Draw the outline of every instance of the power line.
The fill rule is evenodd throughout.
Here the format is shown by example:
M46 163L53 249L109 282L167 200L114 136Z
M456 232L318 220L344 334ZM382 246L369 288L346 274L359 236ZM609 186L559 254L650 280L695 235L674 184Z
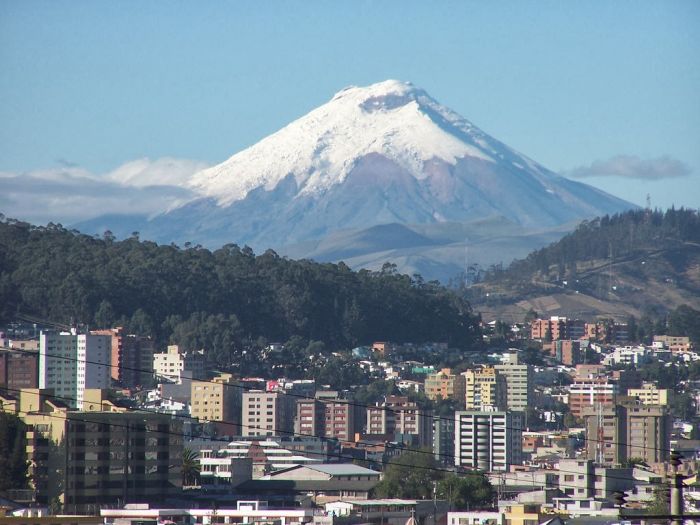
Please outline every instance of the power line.
M338 404L367 409L379 410L390 413L400 414L407 411L390 407L357 403L349 400L333 399L332 402ZM61 356L50 354L45 354L52 358L76 362L82 362L112 368L119 368L119 365L102 363L97 361L81 360L65 356ZM583 442L604 443L627 446L628 443L609 440L602 440L591 437L581 437ZM315 397L283 391L278 393L282 395L305 400L318 401ZM429 417L434 420L447 421L457 424L459 420L456 417L452 418L436 415L430 414L423 417ZM671 453L673 450L668 448L652 447L641 445L636 445L633 447L645 450L653 450ZM257 389L250 386L235 384L227 384L228 387L237 388L246 391L253 391ZM135 371L148 374L155 373L151 370L122 366L121 368L125 370ZM7 347L0 347L2 349L34 354L34 351L23 349L15 349ZM198 381L213 384L219 385L222 384L212 380L196 380ZM429 453L418 449L407 449L419 453ZM512 430L523 430L512 427L504 426L505 429ZM410 409L425 412L422 408ZM377 446L373 442L370 446ZM403 447L402 450L408 450ZM455 458L448 455L447 457Z
M421 470L458 474L459 470L444 468L424 466L396 462L389 459L383 459L379 461L357 458L352 456L327 452L304 451L305 454L360 461L371 464L376 463L388 465L404 466ZM132 428L128 425L87 419L83 417L72 417L73 414L91 414L88 412L67 410L65 417L42 412L23 411L18 409L15 414L22 413L26 415L36 415L58 419L65 421L69 420L106 425L119 428ZM188 417L127 407L121 407L133 413L153 414L168 418ZM186 434L165 430L155 430L151 432L187 438L191 437ZM211 436L203 436L199 439L230 443L230 439ZM51 395L43 394L47 397L67 401L77 401L77 399L64 396ZM517 476L513 479L513 473L501 472L496 475L506 478L510 475L512 480L521 481ZM473 473L482 473L479 469L468 467L458 467ZM666 485L671 482L649 480L650 484ZM323 436L300 434L294 434L303 437L313 437L325 440ZM559 470L555 471L580 475L580 471ZM611 479L629 480L630 477L606 476ZM580 488L580 485L568 485L564 483L558 483L558 486L564 486L576 488ZM249 428L262 429L262 427L250 425L241 425ZM249 436L247 437L270 438L274 436ZM10 389L4 389L22 393L22 389ZM34 392L26 392L37 396L42 394ZM248 441L261 441L264 439L249 439ZM545 477L545 487L549 486ZM115 414L120 414L123 412L109 412ZM406 452L411 449L401 449Z

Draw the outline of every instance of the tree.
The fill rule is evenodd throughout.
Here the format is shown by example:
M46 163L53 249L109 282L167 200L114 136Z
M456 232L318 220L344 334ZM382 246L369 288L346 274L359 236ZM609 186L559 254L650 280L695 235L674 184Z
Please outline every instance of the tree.
M381 498L427 499L432 497L433 484L444 477L444 473L435 459L432 451L426 448L419 451L405 453L390 460L384 472L384 476L381 482L374 487L374 496Z
M637 466L648 467L647 463L643 458L639 457L632 457L624 460L622 464L622 468L633 468Z
M26 426L18 416L0 411L0 491L11 489L26 489L28 465L26 454L25 436Z
M494 490L491 484L483 473L477 472L461 475L449 474L437 483L437 497L447 500L452 508L456 510L467 510L489 508L493 505Z
M669 487L662 485L663 486L655 487L653 500L649 503L645 509L646 512L650 514L666 514L670 512L670 505L669 507L670 500Z
M183 485L198 485L200 476L200 465L198 456L196 452L188 448L184 448L182 455L182 465Z
M567 428L573 428L579 426L580 423L578 419L571 412L567 412L564 416L562 421L563 425Z
M111 327L115 318L115 313L113 308L110 302L106 300L102 300L95 314L95 322L98 328L106 329Z

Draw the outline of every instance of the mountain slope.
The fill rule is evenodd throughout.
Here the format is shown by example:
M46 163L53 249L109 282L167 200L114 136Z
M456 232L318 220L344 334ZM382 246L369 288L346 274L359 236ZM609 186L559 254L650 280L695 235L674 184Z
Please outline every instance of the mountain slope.
M632 211L583 224L574 232L549 246L534 252L524 259L515 262L505 271L492 273L482 282L466 290L467 295L478 310L487 318L497 317L520 321L530 308L543 314L590 318L601 316L624 318L625 316L667 312L685 303L696 309L700 309L700 216L697 211L671 209L665 212Z
M517 226L528 228L557 227L570 222L627 209L633 205L586 185L563 178L495 139L412 84L391 80L365 87L353 87L340 91L327 103L224 162L196 174L184 184L200 196L194 201L144 222L140 229L142 236L164 242L192 241L211 246L232 242L249 245L260 251L271 247L282 252L285 246L321 239L340 230L364 230L382 224L416 225L449 222L462 223L490 217L503 217ZM80 225L90 230L105 222L98 220ZM118 223L111 230L123 234Z

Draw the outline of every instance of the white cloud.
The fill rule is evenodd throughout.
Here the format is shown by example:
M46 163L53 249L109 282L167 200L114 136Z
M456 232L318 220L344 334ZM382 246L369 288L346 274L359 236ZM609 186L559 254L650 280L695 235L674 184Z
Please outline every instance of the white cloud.
M637 156L627 155L618 155L605 160L597 160L586 166L582 166L569 171L566 175L575 178L598 177L618 177L645 180L656 180L688 176L691 172L690 168L680 160L668 156L664 156L653 159L643 159Z
M191 175L208 167L207 163L191 160L165 157L151 161L147 158L139 159L125 163L109 173L107 177L122 184L139 187L158 185L169 185L182 186Z
M183 184L194 173L208 166L204 163L186 159L162 158L154 160L142 159L128 162L105 174L95 174L77 166L68 166L57 168L36 170L20 174L0 171L0 184L2 188L2 199L0 203L0 211L7 216L36 223L57 222L67 225L107 214L135 214L152 216L185 203L198 196Z

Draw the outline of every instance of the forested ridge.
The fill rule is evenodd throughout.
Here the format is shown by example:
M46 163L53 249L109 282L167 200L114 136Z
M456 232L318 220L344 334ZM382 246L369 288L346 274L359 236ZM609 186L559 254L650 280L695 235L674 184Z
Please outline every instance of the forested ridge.
M62 323L83 323L95 328L123 325L135 333L152 335L160 342L172 341L180 334L190 335L190 340L224 349L239 347L245 341L262 337L269 341L285 341L294 336L325 343L327 347L340 349L377 340L404 342L447 341L451 345L465 349L477 341L477 324L467 301L435 282L425 282L420 278L397 274L393 265L386 264L382 271L353 271L344 264L319 264L307 260L291 261L270 250L258 256L249 248L230 244L212 252L199 246L160 245L139 239L136 232L129 239L118 241L108 233L98 239L52 223L39 227L4 217L0 223L0 315L5 322L22 313Z
M574 271L575 265L585 261L605 259L614 260L649 251L674 247L681 243L694 243L700 245L700 216L697 210L671 208L665 211L655 210L635 210L582 222L576 230L551 245L533 252L524 259L515 261L505 270L494 268L485 273L485 281L509 280L514 281L526 279L538 274L545 277L549 274L561 278Z

